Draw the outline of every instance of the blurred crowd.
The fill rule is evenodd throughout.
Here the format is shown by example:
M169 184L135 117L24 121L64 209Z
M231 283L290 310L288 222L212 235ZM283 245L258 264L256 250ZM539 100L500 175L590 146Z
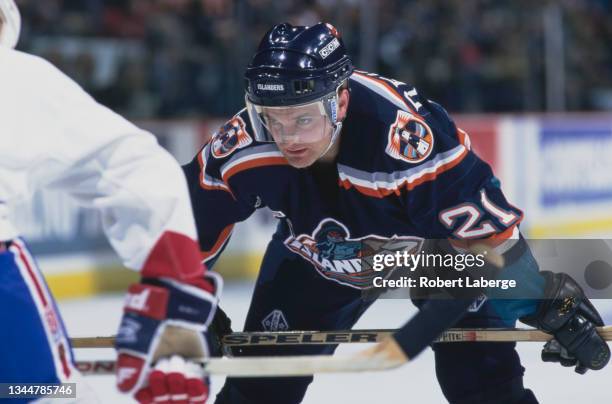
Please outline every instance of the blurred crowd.
M564 74L566 108L570 110L612 109L612 7L607 0L567 0L534 2L525 0L300 0L17 0L23 16L23 30L19 48L46 57L76 80L99 101L132 118L226 116L242 108L244 95L242 74L262 35L274 24L285 21L303 26L327 20L339 28L356 66L416 85L427 97L438 101L452 111L474 112L537 111L546 109L545 90L546 80L544 18L547 9L556 8L562 24L562 52L554 55Z

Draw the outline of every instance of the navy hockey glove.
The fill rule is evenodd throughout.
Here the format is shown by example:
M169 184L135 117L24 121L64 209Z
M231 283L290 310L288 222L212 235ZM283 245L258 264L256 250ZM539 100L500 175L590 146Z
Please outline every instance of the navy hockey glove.
M537 311L532 315L520 319L524 323L538 328L553 335L554 339L545 344L542 353L542 360L549 362L558 362L564 366L576 366L575 371L581 374L585 373L587 369L598 370L606 366L610 359L610 350L607 344L597 332L596 326L604 326L603 321L595 308L585 295L583 291L576 281L566 274L541 271L542 276L546 279L544 300L540 302Z
M223 337L233 332L231 325L231 320L223 310L221 307L217 307L214 318L208 328L207 336L210 348L211 356L234 356L232 348L223 345Z
M140 283L131 285L128 291L124 307L124 312L115 344L118 353L117 370L117 384L120 391L130 394L134 394L140 403L174 401L204 403L208 395L208 382L204 375L196 372L197 367L187 359L210 356L210 352L207 337L207 328L213 317L218 303L218 295L222 287L221 279L216 273L208 272L204 275L210 283L203 278L187 283L168 278L143 278ZM214 294L208 291L212 282L214 289Z

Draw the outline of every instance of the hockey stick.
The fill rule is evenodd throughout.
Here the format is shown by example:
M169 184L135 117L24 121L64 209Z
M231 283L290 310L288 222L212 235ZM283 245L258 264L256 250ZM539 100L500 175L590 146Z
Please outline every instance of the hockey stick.
M387 329L365 329L363 330L310 331L262 332L236 332L224 336L222 342L225 347L242 346L281 345L330 345L342 343L356 343L379 342L384 338L393 334L397 330ZM539 330L533 329L507 328L460 328L446 330L436 341L444 343L451 342L543 342L550 340L552 336ZM73 348L113 348L114 337L85 337L71 339ZM612 341L612 326L598 327L599 334L607 341Z
M223 345L227 347L238 346L269 345L331 345L341 343L354 343L379 342L396 332L396 330L387 329L371 330L315 331L263 332L242 332L234 333L224 336L222 340ZM536 329L502 328L459 328L447 330L438 337L435 342L439 343L458 342L543 342L551 339L552 335ZM612 326L605 326L597 329L605 340L612 340Z
M262 357L222 358L207 358L194 361L201 365L203 371L212 375L225 375L233 377L261 377L284 376L304 376L321 373L357 372L376 371L391 369L399 366L405 362L379 357L363 357L355 356L333 357L329 355L316 355L312 356ZM114 374L116 365L115 361L80 361L75 364L83 375L103 375Z
M233 377L303 376L318 373L329 373L371 371L390 369L398 366L402 363L383 358L337 357L325 355L313 356L214 358L198 360L204 371L210 374L222 374ZM376 342L393 333L395 330L361 330L353 331L318 332L304 331L269 333L234 333L229 336L247 336L245 344L234 344L229 346L243 345L334 344L344 342ZM437 343L462 342L508 342L531 341L542 342L550 340L552 336L539 330L511 328L507 329L451 329L445 332L437 339ZM101 375L114 373L116 361L78 361L75 366L85 375ZM598 332L607 341L612 341L612 326L598 327ZM334 341L311 341L309 336L324 336ZM278 342L279 336L291 336L290 342ZM255 335L259 338L257 343L251 343L249 339ZM265 334L273 339L260 339ZM113 337L108 337L101 340L108 342ZM100 339L92 338L87 340L100 341ZM350 336L358 336L352 341Z

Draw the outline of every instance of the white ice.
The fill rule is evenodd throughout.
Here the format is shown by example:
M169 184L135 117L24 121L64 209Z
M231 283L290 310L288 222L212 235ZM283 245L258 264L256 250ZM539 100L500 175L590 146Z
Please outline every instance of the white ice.
M316 376L307 393L303 402L309 404L364 404L379 403L398 404L402 403L437 404L446 402L438 386L434 372L433 353L428 350L413 361L396 370L377 373L345 374ZM582 402L595 403L612 403L612 392L608 383L612 382L612 365L601 371L588 373L582 376L556 364L544 363L540 360L541 343L520 343L518 348L525 369L525 385L533 389L541 403L554 403L558 404ZM120 294L86 299L70 300L59 302L66 325L71 336L103 336L115 333L118 325L123 298ZM401 326L416 310L408 300L378 300L357 324L355 328L393 328ZM224 309L232 319L234 330L240 330L243 325L251 295L252 285L244 283L228 283L225 288L222 300ZM116 392L112 376L92 376L87 379L98 393L102 403L133 403L131 399ZM113 359L115 354L109 349L79 349L75 351L76 359ZM606 318L606 324L612 323L612 300L597 300L596 304ZM344 355L366 347L362 344L347 344L338 349L336 355ZM224 377L212 377L213 398L223 385Z

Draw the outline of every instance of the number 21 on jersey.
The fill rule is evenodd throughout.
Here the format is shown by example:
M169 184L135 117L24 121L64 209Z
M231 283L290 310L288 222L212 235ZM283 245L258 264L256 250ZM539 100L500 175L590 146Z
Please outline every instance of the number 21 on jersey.
M491 220L486 218L487 213L498 220L502 224L507 227L514 223L519 217L516 213L505 210L496 205L488 198L484 189L480 190L480 199L481 205L485 212L475 204L470 202L463 203L457 206L444 210L439 214L439 218L443 225L449 229L453 229L462 218L464 218L463 222L456 229L453 233L458 239L468 239L488 237L500 231Z

